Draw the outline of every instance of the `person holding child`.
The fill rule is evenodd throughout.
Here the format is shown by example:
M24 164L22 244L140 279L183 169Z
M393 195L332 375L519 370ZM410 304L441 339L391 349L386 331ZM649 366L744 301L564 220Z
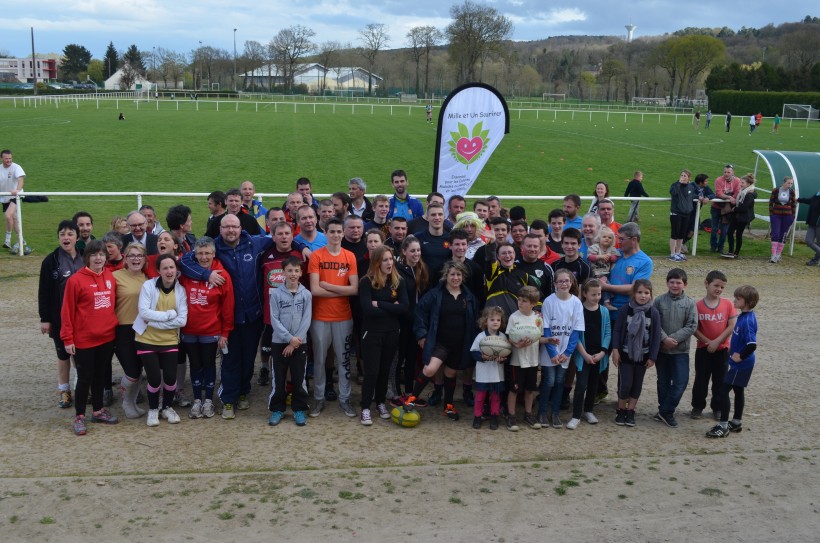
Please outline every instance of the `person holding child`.
M498 336L507 339L502 329L506 326L507 320L505 313L500 307L485 307L478 322L481 331L476 336L471 347L471 354L476 363L474 378L474 389L475 393L473 428L480 429L482 425L482 418L485 401L489 399L490 413L489 426L490 430L497 430L502 396L504 389L504 363L508 357L493 356L484 354L480 351L481 342L485 337Z
M731 432L742 432L742 417L745 404L745 389L748 385L755 363L757 324L756 316L753 310L759 301L759 293L753 286L745 285L734 290L734 306L740 313L735 324L731 338L730 347L729 368L724 378L720 393L721 407L721 418L719 423L706 433L707 437L714 438L726 437ZM729 421L729 413L731 406L729 391L734 392L735 402L734 417Z
M632 283L630 300L618 310L612 336L612 362L618 369L618 403L615 425L632 427L636 426L635 409L642 390L646 369L653 367L658 356L661 338L660 323L661 319L658 311L652 304L652 283L647 279L637 279Z

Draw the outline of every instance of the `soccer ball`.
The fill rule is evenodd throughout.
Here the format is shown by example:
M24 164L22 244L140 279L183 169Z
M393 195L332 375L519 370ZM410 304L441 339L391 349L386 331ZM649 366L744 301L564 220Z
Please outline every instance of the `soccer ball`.
M491 335L480 339L479 348L482 354L494 357L500 357L504 358L508 357L511 353L512 346L507 339L500 335Z
M512 342L517 343L526 338L530 338L533 342L537 342L543 334L543 330L535 326L529 325L518 325L507 331L508 336Z
M391 420L396 424L403 427L414 427L418 425L420 421L420 414L414 409L407 409L401 406L393 408L391 412Z

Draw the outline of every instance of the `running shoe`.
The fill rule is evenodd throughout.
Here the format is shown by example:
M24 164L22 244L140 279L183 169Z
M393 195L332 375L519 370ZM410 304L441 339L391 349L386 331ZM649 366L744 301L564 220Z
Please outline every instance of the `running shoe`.
M239 410L245 410L249 409L250 405L248 399L246 395L240 395L239 398L238 402L237 407Z
M193 404L189 413L189 418L194 419L202 418L203 416L202 407L202 403L200 399L196 399Z
M592 424L597 424L599 421L597 417L591 412L585 412L583 416L587 423Z
M309 416L314 418L319 416L325 405L324 400L318 400L314 399L313 404L309 413Z
M622 409L618 409L616 413L615 424L620 426L624 426L626 421L626 410Z
M180 422L180 418L179 416L172 407L167 407L162 410L160 414L163 419L167 420L169 424L176 424Z
M633 427L636 425L635 416L635 411L633 410L626 410L625 416L625 420L624 422L627 427Z
M351 405L349 400L339 401L339 406L345 415L352 418L356 417L356 413L355 409Z
M275 426L279 424L282 420L284 413L280 411L273 411L269 417L268 421L268 425Z
M61 397L59 403L58 401L58 406L63 409L71 407L73 404L73 400L72 395L70 391L61 391Z
M150 427L154 427L159 426L159 409L149 409L148 411L146 424Z
M97 423L110 424L116 424L119 422L118 418L114 416L104 407L102 409L96 412L92 411L91 422Z
M566 426L567 430L573 430L577 428L580 423L580 419L576 418L571 418L568 422Z
M436 388L428 397L428 405L434 407L441 403L442 395L442 391Z
M202 411L202 415L206 418L212 418L215 414L215 407L212 400L206 399L203 404Z
M742 422L738 422L730 421L728 423L728 427L730 431L734 433L738 433L742 432Z
M293 414L294 421L297 426L305 426L307 423L307 418L308 416L306 411L294 411Z
M181 407L187 407L192 405L192 402L187 397L183 391L179 390L175 392L174 400L174 404L175 404Z
M233 404L224 404L222 412L222 418L226 420L230 420L235 419L235 415L234 408Z
M86 423L84 415L76 415L73 424L73 428L75 435L86 435L87 431Z
M447 404L445 407L444 414L450 419L455 421L459 420L459 415L456 410L454 406L451 404Z
M719 424L718 424L706 432L706 437L711 438L725 438L730 434L731 430L727 427L725 428Z

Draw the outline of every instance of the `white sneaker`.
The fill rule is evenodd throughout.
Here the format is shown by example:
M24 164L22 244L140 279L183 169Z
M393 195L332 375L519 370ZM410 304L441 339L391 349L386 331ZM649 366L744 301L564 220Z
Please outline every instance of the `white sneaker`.
M203 416L202 407L202 403L200 399L195 399L189 414L189 418L194 419L202 418Z
M215 413L215 408L213 403L211 399L206 399L202 407L202 415L206 418L212 418Z
M597 424L599 421L595 415L591 412L585 412L583 416L587 423L592 424Z
M169 424L176 424L180 422L180 418L173 408L167 407L161 411L161 417L166 420L167 420Z
M368 426L372 425L372 421L371 414L369 409L362 409L360 419L361 424L367 426Z
M576 418L572 418L567 422L566 427L569 430L573 430L577 428L580 423L580 419Z
M159 409L149 409L147 416L147 426L152 427L159 426Z

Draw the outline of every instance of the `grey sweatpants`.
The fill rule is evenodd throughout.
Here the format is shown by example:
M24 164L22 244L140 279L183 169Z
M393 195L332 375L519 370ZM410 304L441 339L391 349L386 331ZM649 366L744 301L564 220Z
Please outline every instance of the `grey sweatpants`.
M314 398L318 400L324 400L326 381L325 365L328 349L332 344L336 359L336 366L338 373L339 392L338 397L340 401L349 401L351 393L351 384L350 380L351 368L353 320L332 322L313 320L310 327L314 364L313 386Z
M815 258L820 258L820 245L817 243L820 242L820 226L814 226L808 225L807 228L805 240L807 246L815 252Z

